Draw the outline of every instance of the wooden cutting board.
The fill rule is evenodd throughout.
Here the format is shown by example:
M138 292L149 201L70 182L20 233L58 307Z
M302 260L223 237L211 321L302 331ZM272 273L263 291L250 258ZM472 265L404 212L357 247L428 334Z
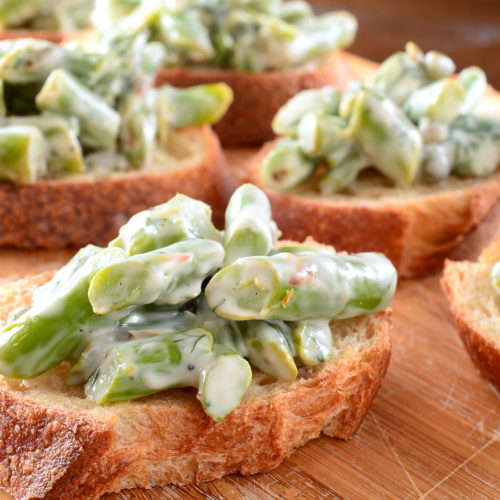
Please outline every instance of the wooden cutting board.
M392 360L385 380L358 433L347 442L323 437L318 438L298 450L278 468L269 473L246 477L234 475L198 486L156 488L149 491L137 489L105 496L107 500L195 499L330 498L364 499L369 498L464 498L471 499L500 498L500 394L478 375L460 341L444 296L439 287L439 275L400 283L393 303L394 317ZM27 252L0 250L0 283L61 266L72 256L73 251ZM453 258L475 258L480 250L500 229L500 206L498 206L479 229L473 232L454 252Z

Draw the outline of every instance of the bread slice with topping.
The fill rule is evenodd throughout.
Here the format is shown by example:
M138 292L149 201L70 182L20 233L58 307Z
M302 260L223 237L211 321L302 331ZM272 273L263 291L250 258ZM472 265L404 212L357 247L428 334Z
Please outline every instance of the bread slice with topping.
M321 195L313 185L316 179L312 179L310 184L287 191L279 191L265 186L260 173L261 162L276 143L268 143L253 156L249 151L231 151L229 155L230 160L223 175L228 183L234 183L228 190L227 197L236 184L251 182L263 189L270 200L275 219L283 233L283 237L301 241L309 235L317 240L351 252L371 250L383 252L396 266L400 277L416 277L439 270L445 258L473 228L483 220L500 199L500 175L498 171L481 178L461 178L454 176L434 185L418 184L406 189L395 188L378 174L370 170L362 173L355 182L342 193L331 195ZM476 109L477 114L500 117L500 96L490 87ZM377 68L372 62L349 56L349 62L359 78L365 78Z
M330 361L299 369L299 376L292 382L282 382L255 370L252 382L239 407L222 421L216 422L209 418L196 398L194 390L176 389L132 401L99 406L84 398L82 386L66 386L63 381L69 366L65 363L44 375L28 380L0 379L0 486L18 499L51 499L96 498L105 493L133 487L150 488L171 483L180 485L212 480L231 473L251 474L268 471L276 467L298 447L322 433L345 440L357 430L384 377L389 361L391 348L390 341L391 311L386 310L369 316L331 322L335 355ZM11 309L30 303L33 291L51 278L54 273L45 273L0 287L0 320L4 322Z
M494 289L490 273L494 264L500 260L500 238L498 238L481 253L477 262L459 262L447 261L441 281L442 287L449 300L451 309L461 338L472 360L482 375L490 380L500 389L500 294Z
M154 166L148 169L102 175L104 176L86 174L55 180L40 180L32 185L18 185L0 182L0 246L10 246L20 248L57 248L69 246L82 246L90 242L98 245L106 243L117 235L119 227L134 214L149 207L164 202L179 192L204 201L213 207L216 222L223 217L223 207L217 174L225 160L217 137L209 126L185 128L171 133L166 149L158 152Z

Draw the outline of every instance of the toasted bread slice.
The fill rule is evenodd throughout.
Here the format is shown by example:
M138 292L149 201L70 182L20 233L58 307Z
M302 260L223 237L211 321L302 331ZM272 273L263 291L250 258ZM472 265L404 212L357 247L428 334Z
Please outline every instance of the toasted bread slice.
M226 179L233 179L233 187L228 190L227 197L235 185L244 181L253 183L262 188L270 199L274 217L285 238L301 241L310 235L316 240L350 252L377 251L384 253L395 265L401 278L419 276L438 270L447 254L488 214L500 197L500 171L484 178L464 179L452 178L439 185L420 185L407 189L397 189L385 183L377 174L369 173L360 177L345 193L324 197L312 189L305 189L283 192L267 188L263 185L260 174L260 164L274 143L270 143L254 156L249 156L248 152L232 152L230 162L233 167L224 166Z
M343 51L338 50L318 61L289 70L252 73L229 69L205 68L181 68L165 69L158 74L157 84L168 83L176 87L187 87L205 83L224 82L230 86L234 93L234 100L227 113L214 127L223 145L228 147L261 145L275 136L271 128L271 122L278 109L297 93L303 90L322 87L326 85L334 85L343 89L355 76L349 65L347 57Z
M214 218L217 223L222 218L220 187L216 177L224 158L217 137L209 126L184 129L171 134L166 150L161 155L154 168L114 174L103 177L93 177L89 175L73 176L57 180L41 180L33 185L18 185L0 182L0 246L11 246L21 248L57 248L69 246L82 246L88 243L105 244L116 235L120 226L134 214L151 206L163 203L179 192L183 193L206 202L214 208Z
M491 380L500 390L500 296L491 283L490 274L493 265L500 260L500 238L498 238L480 254L478 262L460 262L446 261L443 276L441 280L442 287L449 300L451 309L461 338L470 356L482 375Z
M82 387L69 387L62 383L68 368L65 364L35 379L18 381L0 377L0 486L19 499L55 499L96 498L105 493L133 487L150 488L157 485L199 483L237 472L249 474L271 470L276 467L298 447L322 433L345 440L357 430L384 377L390 357L390 340L391 312L387 311L351 320L332 321L331 326L334 337L335 358L311 368L300 368L298 378L293 382L281 382L258 371L254 372L252 384L239 407L223 421L216 423L205 414L192 389L176 389L134 401L99 406L84 398ZM53 273L45 273L0 287L0 322L14 308L30 302L33 291L52 277Z

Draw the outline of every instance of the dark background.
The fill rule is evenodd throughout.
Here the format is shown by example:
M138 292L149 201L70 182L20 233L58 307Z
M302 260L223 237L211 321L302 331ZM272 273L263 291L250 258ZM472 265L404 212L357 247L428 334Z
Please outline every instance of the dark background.
M348 50L353 53L377 61L381 61L394 52L403 49L406 42L411 39L426 51L434 49L442 51L454 59L459 69L471 65L481 66L486 72L490 83L500 90L500 0L337 0L309 0L317 12L344 9L351 12L357 17L359 26L358 33L354 43Z

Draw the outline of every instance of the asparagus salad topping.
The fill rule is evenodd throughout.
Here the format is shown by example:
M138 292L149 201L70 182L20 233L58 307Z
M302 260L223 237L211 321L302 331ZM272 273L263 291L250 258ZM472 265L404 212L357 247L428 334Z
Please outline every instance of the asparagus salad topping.
M228 67L251 72L259 72L293 67L318 58L335 49L345 47L351 44L356 33L357 25L355 18L349 13L342 11L315 16L308 2L300 0L288 1L272 0L97 0L93 17L94 23L104 38L111 37L117 32L125 32L133 26L141 24L149 27L150 39L162 43L167 49L167 65L172 66L201 64L222 67Z
M470 114L486 89L486 76L479 67L468 67L454 77L455 67L452 59L434 50L425 54L414 44L409 42L405 52L398 52L384 61L376 73L365 82L353 82L344 93L331 87L300 92L279 110L273 121L273 131L283 137L263 161L261 173L264 184L278 190L287 190L310 182L323 194L328 195L347 189L364 169L374 168L396 187L407 188L418 183L434 184L446 180L450 175L476 177L487 175L495 170L500 160L500 120Z
M95 169L106 174L127 169L153 167L156 152L165 147L170 132L183 127L216 123L225 112L232 101L232 90L223 83L202 85L181 90L167 85L155 89L154 81L157 70L162 67L166 56L165 49L156 42L148 42L144 26L138 25L130 28L127 33L102 42L98 50L91 53L76 47L64 47L47 41L30 39L7 40L0 42L0 180L24 184L35 183L40 177L55 178Z
M129 400L172 388L195 387L204 410L215 420L222 420L237 407L244 396L252 378L251 365L279 380L293 381L300 366L313 366L332 358L334 352L330 321L373 313L387 307L395 291L396 271L388 259L377 253L338 255L327 248L285 247L275 244L279 233L271 217L270 203L264 193L250 183L235 191L226 210L225 231L219 231L212 225L210 207L180 194L166 203L135 215L121 229L118 237L105 248L89 245L81 250L44 285L35 292L31 305L12 312L0 334L0 374L15 378L33 378L68 360L72 365L66 377L66 384L84 384L86 397L99 404Z

